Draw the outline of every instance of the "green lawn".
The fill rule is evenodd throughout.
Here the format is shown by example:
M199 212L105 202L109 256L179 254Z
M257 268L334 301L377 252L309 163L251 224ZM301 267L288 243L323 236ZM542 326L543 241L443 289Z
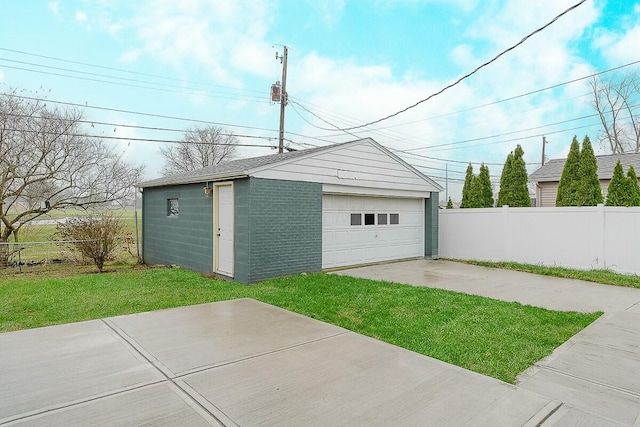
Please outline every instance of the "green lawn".
M640 288L640 275L633 275L622 274L609 270L579 270L562 267L557 267L529 264L524 264L512 262L496 262L465 260L452 259L452 261L487 267L514 270L549 276L588 281L605 284L620 286Z
M324 321L490 376L513 383L518 373L549 354L559 345L599 317L600 313L590 314L559 312L442 290L415 287L319 273L275 279L249 286L207 278L195 273L179 269L128 269L108 274L86 274L55 278L21 276L8 278L0 283L0 331L9 331L193 304L247 297L262 301Z

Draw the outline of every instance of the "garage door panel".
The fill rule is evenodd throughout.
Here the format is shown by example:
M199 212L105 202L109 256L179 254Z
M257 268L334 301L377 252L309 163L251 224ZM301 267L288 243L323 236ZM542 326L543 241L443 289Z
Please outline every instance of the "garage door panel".
M328 268L420 256L424 255L424 199L413 199L355 196L346 195L323 195L323 268ZM362 225L351 226L351 213L362 214ZM375 214L375 225L364 225L364 214ZM399 214L399 224L390 224L390 214ZM386 214L387 223L382 225L378 224L379 214Z

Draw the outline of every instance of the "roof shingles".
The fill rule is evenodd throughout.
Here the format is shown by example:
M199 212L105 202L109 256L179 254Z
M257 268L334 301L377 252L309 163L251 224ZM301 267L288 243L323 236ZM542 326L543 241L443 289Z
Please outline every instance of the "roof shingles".
M210 181L234 177L245 176L249 170L306 155L348 143L343 143L324 147L320 147L283 153L279 153L256 157L239 159L221 163L181 174L164 177L139 183L137 186L142 188Z
M625 174L631 164L637 172L640 171L640 153L628 153L626 154L616 154L596 156L598 175L599 179L611 179L613 174L613 170L619 159L625 172ZM560 181L566 160L567 159L552 159L529 176L529 180L535 182L551 182Z

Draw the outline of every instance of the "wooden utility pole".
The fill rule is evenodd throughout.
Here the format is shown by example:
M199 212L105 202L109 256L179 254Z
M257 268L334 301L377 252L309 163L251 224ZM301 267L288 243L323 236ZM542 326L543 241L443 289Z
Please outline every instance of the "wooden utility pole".
M280 59L282 64L282 81L280 115L279 138L279 153L283 153L284 147L284 128L285 112L285 108L287 104L288 98L286 90L287 66L288 49L287 46L283 46L283 54L281 55L276 54L276 59Z
M542 153L541 166L544 166L545 160L545 149L547 141L545 136L543 136L542 147Z

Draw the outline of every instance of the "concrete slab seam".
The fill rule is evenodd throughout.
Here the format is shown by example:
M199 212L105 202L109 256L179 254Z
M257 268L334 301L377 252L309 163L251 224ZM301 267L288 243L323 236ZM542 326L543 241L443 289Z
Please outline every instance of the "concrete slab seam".
M172 380L177 377L172 371L141 346L131 337L109 319L100 319L110 328L129 346L135 351L139 352L140 355L166 378L165 382L170 386L172 383L175 387L171 387L174 392L200 415L211 425L214 425L209 417L213 418L218 424L222 423L214 413L212 413L192 396Z
M556 368L549 366L540 365L539 368L562 375L580 380L589 383L593 384L598 385L604 388L622 393L636 398L640 398L640 394L634 391L604 383L596 380L590 379L566 372Z
M184 382L180 381L180 384L170 379L167 383L168 387L190 407L212 426L217 426L221 424L227 427L240 427L225 415L219 408L207 401L208 405L204 405L200 398L200 394L193 389L185 386Z
M101 319L102 322L109 328L122 340L128 345L126 347L136 353L158 370L160 373L168 379L175 378L176 376L173 372L139 344L123 330L110 320L108 319Z
M182 378L205 371L242 362L256 358L285 351L307 345L339 336L351 333L351 331L346 330L337 333L307 341L264 352L258 353L229 361L205 365L185 371L175 375L174 379Z
M636 306L640 306L640 300L637 301L626 308L625 309L624 311L629 311L635 307Z
M21 421L26 419L37 418L46 414L58 412L75 406L78 406L109 397L137 390L164 383L167 380L159 380L131 386L125 387L107 392L93 395L88 398L73 400L62 404L54 405L23 413L14 415L4 419L0 420L0 426L5 425L9 425L17 421Z
M188 397L191 402L186 402L191 406L197 405L200 410L204 411L221 424L227 427L241 427L236 423L219 408L184 381L180 379L171 380L171 384L180 389L181 393ZM187 400L183 396L183 400Z
M552 400L544 406L540 411L532 416L528 421L523 424L523 427L537 427L541 426L555 413L564 405L562 402Z

